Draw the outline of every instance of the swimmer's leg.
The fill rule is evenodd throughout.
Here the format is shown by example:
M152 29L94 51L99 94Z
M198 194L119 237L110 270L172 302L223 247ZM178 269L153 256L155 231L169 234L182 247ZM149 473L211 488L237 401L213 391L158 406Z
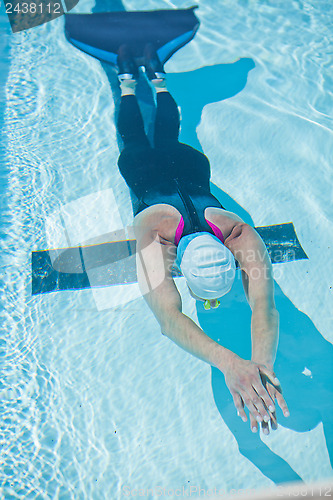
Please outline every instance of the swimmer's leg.
M118 159L118 166L120 172L128 186L139 200L141 199L146 191L148 183L152 180L152 173L156 170L155 165L155 156L148 139L145 133L143 120L138 103L135 96L131 94L124 94L121 98L117 123L117 129L122 138L124 143L124 147Z
M197 184L198 189L204 189L209 192L210 190L210 179L211 173L209 160L204 154L190 146L179 142L180 118L177 105L170 93L166 91L157 92L157 109L155 123L154 140L155 147L159 154L169 159L169 164L170 172L176 178L185 182L191 181L193 185Z
M150 145L144 129L144 123L136 97L132 94L125 93L121 98L117 122L117 129L122 138L125 148L133 146L143 148L150 148Z
M154 133L154 142L155 148L166 148L170 146L178 144L178 139L180 128L180 117L177 105L170 93L168 92L165 79L159 80L152 80L152 83L156 91L157 105Z
M118 71L118 78L120 82L121 95L121 99L117 121L117 129L123 140L125 148L129 146L141 147L145 148L150 145L145 133L143 120L141 114L140 109L135 96L135 92L138 75L138 69L135 63L134 59L128 46L124 44L119 47L117 59Z
M177 178L185 182L190 179L193 183L198 185L201 189L210 190L210 164L208 158L202 153L188 145L179 142L180 118L177 104L171 95L167 90L164 79L164 86L161 86L161 79L151 81L156 89L157 95L157 106L154 135L154 142L156 150L165 157L169 159L170 172Z
M156 92L157 104L154 133L154 144L155 148L164 148L169 146L178 144L178 138L180 126L180 119L177 105L172 97L169 93L166 84L165 71L156 51L154 44L150 43L145 46L144 55L144 63L146 75L153 85Z

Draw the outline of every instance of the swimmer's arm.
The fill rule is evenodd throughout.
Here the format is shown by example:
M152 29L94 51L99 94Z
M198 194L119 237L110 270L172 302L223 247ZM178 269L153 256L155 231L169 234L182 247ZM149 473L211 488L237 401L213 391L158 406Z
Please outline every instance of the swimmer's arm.
M252 279L243 269L242 274L243 285L252 311L251 322L252 352L251 360L256 362L261 363L272 369L275 361L279 336L279 314L275 306L273 294L274 281L266 277L267 283L258 283L255 278ZM267 267L265 272L269 272Z
M279 315L275 306L274 295L274 285L272 265L266 247L264 243L256 231L250 226L246 224L240 224L225 242L226 246L230 249L239 263L242 270L242 276L244 288L248 301L252 311L251 326L252 344L252 361L266 365L268 368L272 368L275 360L278 342Z
M182 307L181 298L171 274L171 269L175 258L176 248L173 246L161 245L156 234L147 234L137 238L137 272L140 289L145 299L160 325L162 333L168 337L179 346L191 354L208 363L221 369L228 364L229 358L233 353L214 341L201 330L195 322L182 313Z
M253 425L254 415L270 418L262 402L255 409L254 405L259 394L268 407L272 401L263 386L258 371L273 379L274 375L269 369L262 365L243 359L214 341L208 336L189 318L182 313L181 298L172 278L171 269L175 256L176 251L175 247L169 247L160 244L153 235L147 234L137 239L137 267L138 279L141 290L149 306L160 324L163 333L185 350L219 369L225 376L226 383L233 396L235 405L240 415L245 422L247 418L243 406L247 405L251 413L251 421Z
M247 393L233 392L235 404L244 421L246 417L243 407L244 403L250 408L250 424L253 431L258 430L258 421L260 421L264 433L269 434L268 420L262 421L261 417L266 418L267 414L262 407L262 402L268 411L272 429L277 429L275 406L275 398L286 416L289 414L287 405L282 395L282 390L274 373L273 369L278 343L279 316L275 306L274 295L274 284L272 266L266 247L259 235L252 227L245 224L239 224L225 241L225 245L230 249L239 263L242 273L244 289L252 311L251 326L252 350L251 362L259 369L261 384L251 382L251 374L246 382L248 395L255 389L252 393L252 399L249 406L246 400ZM261 407L259 419L257 411ZM254 403L254 411L250 407Z

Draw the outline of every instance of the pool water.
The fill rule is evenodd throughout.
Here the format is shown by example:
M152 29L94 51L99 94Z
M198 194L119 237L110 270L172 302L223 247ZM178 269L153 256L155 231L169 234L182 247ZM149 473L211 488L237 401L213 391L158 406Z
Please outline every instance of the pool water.
M221 373L183 351L160 333L160 327L134 285L101 287L95 275L89 275L91 288L31 295L31 252L79 244L88 241L102 241L105 234L132 224L129 192L117 169L118 146L114 119L116 104L110 83L112 76L100 62L74 48L65 38L63 17L24 32L12 34L1 3L0 121L1 125L2 249L2 324L0 373L1 441L0 498L114 499L133 495L140 488L146 498L175 497L177 488L195 498L214 490L260 489L296 480L309 482L332 477L333 426L332 419L333 266L332 83L332 3L325 0L293 1L199 0L196 14L202 23L194 39L166 63L169 87L182 111L182 140L202 150L211 161L213 187L229 208L257 227L292 222L308 259L275 265L276 301L280 316L280 342L275 368L292 415L288 419L278 412L279 429L268 436L252 434L237 416ZM206 311L187 295L183 279L177 279L186 314L197 320L207 335L246 358L250 357L250 312L238 279L218 310ZM92 12L117 9L140 10L189 7L186 1L141 0L117 2L81 0L73 12Z

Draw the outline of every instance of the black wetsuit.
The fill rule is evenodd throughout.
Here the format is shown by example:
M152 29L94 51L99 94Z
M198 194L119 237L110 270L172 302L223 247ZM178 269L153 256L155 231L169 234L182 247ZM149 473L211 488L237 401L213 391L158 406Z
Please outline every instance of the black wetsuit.
M124 148L118 160L119 169L122 175L131 191L134 215L154 204L164 203L175 207L182 215L184 222L184 228L182 236L196 232L206 231L213 234L212 229L207 223L204 217L205 208L210 207L224 208L210 192L210 165L206 156L193 148L178 141L180 122L178 108L172 96L167 92L159 92L157 96L157 105L154 134L154 148L152 148L145 133L143 121L135 95L122 96L118 118L118 130L124 142Z

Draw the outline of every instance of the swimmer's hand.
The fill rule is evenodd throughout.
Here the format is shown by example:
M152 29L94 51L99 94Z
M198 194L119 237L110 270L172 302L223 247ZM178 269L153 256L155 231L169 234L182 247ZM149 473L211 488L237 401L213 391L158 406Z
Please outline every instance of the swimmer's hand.
M227 386L231 393L239 416L246 422L247 418L244 408L246 405L250 413L250 423L252 432L257 432L259 421L265 434L269 434L269 421L273 430L277 429L275 399L276 399L285 416L289 416L287 405L282 395L282 391L279 382L274 373L272 368L266 366L255 362L243 359L233 353L229 360L228 365L223 370Z
M285 400L282 395L282 391L281 387L279 383L272 384L270 380L264 373L260 372L260 376L263 384L270 396L274 403L276 399L283 412L284 416L287 417L289 416L289 411ZM271 419L270 420L272 430L276 430L278 426L277 424L276 413L275 411L270 412ZM257 430L257 423L250 413L251 431L256 432ZM269 435L269 423L262 422L261 426L264 434ZM273 368L268 367L273 374Z

